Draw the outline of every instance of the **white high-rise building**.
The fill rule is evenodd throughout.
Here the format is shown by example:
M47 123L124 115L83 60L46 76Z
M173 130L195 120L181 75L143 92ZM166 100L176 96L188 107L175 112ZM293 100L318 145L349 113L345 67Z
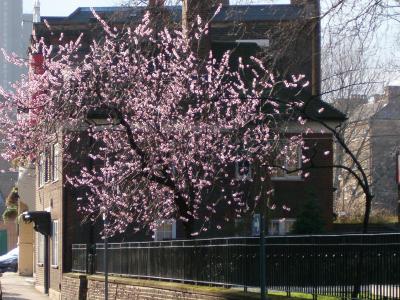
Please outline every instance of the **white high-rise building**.
M34 4L33 13L33 22L36 23L40 23L41 20L40 15L40 0L35 0Z
M18 54L22 54L22 28L21 24L23 11L22 0L0 0L0 48L4 48L8 52L14 52ZM2 54L0 56L0 86L7 87L11 81L12 82L16 80L21 71L6 62Z
M22 24L23 8L22 0L0 0L0 48L2 48L9 53L14 52L26 58L26 54L29 41L23 33ZM10 169L10 163L0 158L0 198L6 198L16 182L18 173ZM9 83L17 80L22 72L26 72L26 70L16 67L10 64L5 60L2 52L0 52L0 85L4 88L10 88ZM0 214L2 211L2 205L4 208L4 203L0 203ZM0 153L2 150L3 146L0 142Z

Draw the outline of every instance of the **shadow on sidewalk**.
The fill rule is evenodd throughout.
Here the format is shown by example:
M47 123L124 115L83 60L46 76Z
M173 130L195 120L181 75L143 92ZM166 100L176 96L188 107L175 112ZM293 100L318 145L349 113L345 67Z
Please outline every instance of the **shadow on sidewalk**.
M2 300L48 300L49 298L45 295L36 290L34 286L32 277L26 277L20 276L16 273L10 273L6 272L8 273L4 273L2 277L0 277L2 296Z

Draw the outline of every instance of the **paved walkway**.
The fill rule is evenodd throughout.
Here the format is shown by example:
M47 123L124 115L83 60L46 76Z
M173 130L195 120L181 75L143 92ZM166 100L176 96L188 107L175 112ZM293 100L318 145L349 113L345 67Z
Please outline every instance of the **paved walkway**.
M50 300L47 296L39 292L34 288L33 283L32 277L25 277L19 276L15 273L11 273L7 272L8 273L4 273L2 277L0 277L1 287L3 296L2 300Z

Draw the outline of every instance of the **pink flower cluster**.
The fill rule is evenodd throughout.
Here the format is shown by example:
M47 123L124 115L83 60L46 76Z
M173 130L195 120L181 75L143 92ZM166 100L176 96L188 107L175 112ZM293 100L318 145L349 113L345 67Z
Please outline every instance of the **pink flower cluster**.
M205 59L197 56L182 32L165 29L159 32L153 30L148 14L137 27L120 30L113 29L96 14L104 28L104 39L100 42L92 41L89 52L82 57L79 51L82 36L76 41L63 44L62 34L56 53L40 39L32 48L43 57L43 72L31 72L15 84L12 92L0 89L0 94L5 100L2 104L1 133L7 140L7 152L5 156L9 159L22 158L34 160L45 147L56 139L63 139L64 159L75 165L81 161L68 152L69 146L90 138L92 147L86 148L83 154L92 161L92 166L82 165L80 175L68 175L68 181L78 188L85 188L87 192L80 202L80 210L94 219L105 212L109 221L109 234L123 232L130 223L136 228L147 226L154 229L158 220L176 218L184 221L192 235L197 234L191 226L196 219L206 222L217 213L220 205L233 208L235 218L251 209L241 188L244 183L243 176L235 176L235 164L240 166L239 172L245 171L243 166L261 165L269 175L272 171L271 162L290 159L303 142L300 134L286 139L284 148L277 150L285 133L284 122L292 112L292 104L279 103L267 95L278 82L258 58L251 58L252 64L245 64L240 60L238 70L230 68L230 52L225 53L219 61L211 54ZM98 127L85 123L89 112L99 110L107 111L108 125ZM303 83L301 76L290 82L283 82L287 89ZM295 122L304 125L304 119L296 117ZM197 37L206 28L199 25ZM253 181L254 175L245 181ZM248 81L249 73L253 79Z

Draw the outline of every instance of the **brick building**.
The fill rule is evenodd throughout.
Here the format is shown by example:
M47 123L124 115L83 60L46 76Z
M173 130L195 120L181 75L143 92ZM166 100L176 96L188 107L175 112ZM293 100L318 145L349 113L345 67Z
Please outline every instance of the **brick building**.
M210 47L217 53L227 49L235 49L235 55L248 56L254 53L272 53L268 58L270 66L279 71L282 78L291 74L303 73L312 80L310 87L305 93L306 99L319 95L320 85L320 48L318 19L313 17L318 11L318 1L294 1L289 5L263 5L249 6L231 5L225 0L221 13L216 16L211 24L210 37ZM65 184L65 176L78 171L67 167L63 158L64 149L60 140L56 140L46 149L42 149L37 172L36 193L36 210L50 212L52 233L48 243L40 233L36 237L36 286L43 291L49 290L50 298L59 299L62 288L62 274L71 270L71 247L73 243L81 243L92 244L100 239L99 232L102 224L83 224L77 213L77 199L82 192ZM330 224L332 220L333 188L332 183L333 175L330 169L311 170L308 178L283 172L275 177L275 198L279 207L288 206L291 210L277 210L272 214L271 231L275 234L283 234L289 231L293 219L308 191L312 189L318 196L326 223ZM43 37L47 43L57 45L59 33L64 32L64 40L74 40L83 32L82 52L86 51L89 41L100 38L101 32L91 13L89 8L79 8L68 17L54 17L46 18L51 27L51 34L47 25L41 22L34 25L34 33L38 38ZM332 164L332 136L326 133L315 133L306 136L307 143L312 149L316 149L315 162L322 165ZM145 7L127 8L95 8L98 14L117 26L129 22L136 22L145 11ZM323 102L312 98L307 113L322 119L326 122L336 124L344 120L344 115ZM156 239L182 238L182 226L171 219L161 225L154 235ZM163 9L171 23L179 26L181 18L185 21L191 14L191 7L165 6ZM87 148L90 143L89 139L81 139L80 143L68 148L79 153L79 149ZM113 238L128 240L134 236L128 232L121 236ZM138 238L151 239L151 235L144 232L134 237ZM309 123L315 132L319 132L320 127L319 123ZM251 232L251 219L244 231ZM298 152L298 167L301 163L301 153ZM292 126L292 132L299 132L299 128ZM232 234L237 228L232 224L234 230L223 234ZM321 114L317 112L321 108L325 108ZM287 42L282 49L282 40ZM88 159L80 157L83 163Z

